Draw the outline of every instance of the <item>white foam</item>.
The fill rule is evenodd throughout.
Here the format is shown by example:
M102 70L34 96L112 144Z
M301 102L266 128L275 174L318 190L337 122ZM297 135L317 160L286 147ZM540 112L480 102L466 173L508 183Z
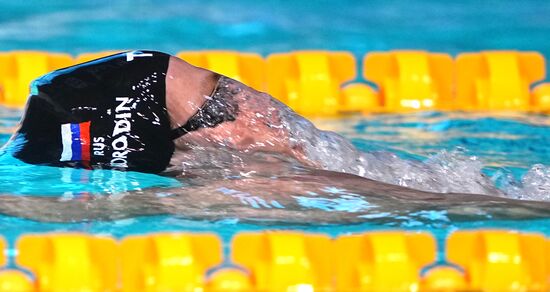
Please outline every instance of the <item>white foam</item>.
M355 174L375 180L420 190L444 193L463 193L482 194L507 197L517 199L529 200L550 201L550 166L534 165L518 182L509 174L498 173L493 177L489 178L482 172L484 165L477 157L467 155L465 149L458 148L449 151L443 150L423 161L418 161L402 159L393 153L385 152L378 152L364 153L357 150L348 140L333 132L316 129L312 123L284 108L280 108L283 124L290 134L292 143L303 147L307 158L319 167L329 170ZM496 180L500 180L499 189L495 185Z
M550 167L539 164L536 164L523 175L520 182L515 182L512 177L509 183L504 188L505 192L511 197L527 200L550 201Z
M230 84L229 89L234 91L235 98L244 94L248 111L254 111L246 124L248 132L259 134L270 129L279 136L270 137L269 143L292 149L296 159L309 166L332 171L354 174L374 180L419 190L442 193L460 193L481 194L529 200L550 200L550 168L538 164L530 169L519 182L514 180L512 176L501 172L492 177L488 177L483 173L484 165L477 157L467 155L466 150L460 148L441 151L423 161L403 159L391 152L361 152L348 140L334 132L317 129L310 121L298 115L281 103L265 95L258 95L253 99L246 96L248 91ZM282 159L277 163L248 158L244 154L254 154L257 148L260 153L264 147L263 141L257 141L255 145L240 150L231 148L232 143L223 143L219 145L192 145L192 141L184 147L193 149L177 159L182 162L183 172L202 172L210 176L217 173L227 177L232 176L242 177L252 170L260 170L250 175L266 175L279 172L292 168L281 152L276 158ZM194 135L208 141L209 135L201 137L199 132L188 136ZM272 113L278 113L278 118L272 118ZM239 135L243 133L237 132L228 134ZM268 129L261 126L268 124Z

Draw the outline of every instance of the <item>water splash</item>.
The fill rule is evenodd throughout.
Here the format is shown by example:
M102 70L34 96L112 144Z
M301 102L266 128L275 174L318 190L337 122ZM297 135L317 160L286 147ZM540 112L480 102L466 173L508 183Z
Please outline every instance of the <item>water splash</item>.
M535 200L541 200L550 201L550 167L538 164L534 166L523 176L522 181L523 188L524 192L522 198L526 199Z
M349 142L335 133L316 129L311 123L298 116L286 114L286 125L294 137L302 137L293 142L304 146L308 159L325 169L335 171L354 174L375 180L420 190L442 193L460 193L483 194L525 200L550 201L550 167L540 164L533 165L518 182L512 174L503 174L502 170L490 177L483 172L486 166L477 156L469 156L464 148L458 147L450 151L442 150L422 161L402 159L394 153L388 152L374 152L364 153L359 151Z
M546 201L550 201L550 167L540 164L536 164L531 167L520 179L516 179L512 174L499 171L492 177L496 184L499 185L506 195L511 198L523 200Z
M488 177L482 173L483 165L475 156L467 157L461 148L451 151L443 150L423 161L400 159L396 154L388 152L376 152L364 153L355 148L352 143L336 133L317 129L312 123L296 114L286 107L279 105L284 127L288 130L291 147L303 149L309 164L328 170L353 174L383 182L425 191L445 193L463 193L486 194L499 196L503 195Z
M219 87L239 104L240 112L234 122L221 124L214 128L203 128L185 135L176 142L179 148L185 150L179 160L184 172L207 172L212 176L212 169L218 169L218 173L227 177L249 175L269 176L269 172L294 171L300 163L305 167L321 169L357 175L386 183L429 192L481 194L519 199L538 200L547 200L550 181L549 170L539 167L528 172L520 183L506 179L506 185L515 187L497 187L495 179L485 174L487 167L478 157L469 155L465 148L451 146L451 150L442 150L424 159L405 159L392 152L386 151L378 151L364 152L357 149L351 141L333 132L320 130L310 121L302 117L280 102L266 94L258 92L234 80L222 78ZM252 157L259 153L271 153L258 159ZM424 123L423 128L430 130L429 126Z

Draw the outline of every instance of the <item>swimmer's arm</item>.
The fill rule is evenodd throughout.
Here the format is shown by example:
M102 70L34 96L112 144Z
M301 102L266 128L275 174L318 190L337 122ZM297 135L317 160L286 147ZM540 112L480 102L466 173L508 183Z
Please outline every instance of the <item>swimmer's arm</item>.
M176 146L180 149L188 149L196 146L215 147L224 147L249 153L258 151L267 152L283 153L295 158L302 162L306 162L305 158L299 144L291 144L288 126L284 120L286 115L282 113L291 111L290 109L267 94L258 91L230 78L221 76L216 86L226 88L217 92L225 99L235 103L238 110L234 120L225 121L213 127L204 127L189 133L176 140Z
M323 167L322 162L307 156L305 137L301 137L300 131L296 131L296 126L305 127L304 131L315 133L321 132L308 121L268 94L256 90L242 83L205 69L193 66L176 57L171 57L166 78L166 98L168 111L173 129L185 124L198 110L212 93L217 86L228 87L223 92L224 98L237 103L238 111L235 121L226 121L212 128L202 128L187 134L175 141L178 148L187 149L193 145L205 146L226 147L246 152L253 152L257 151L281 153L286 154L309 166L318 167ZM330 136L338 135L332 133L324 133Z

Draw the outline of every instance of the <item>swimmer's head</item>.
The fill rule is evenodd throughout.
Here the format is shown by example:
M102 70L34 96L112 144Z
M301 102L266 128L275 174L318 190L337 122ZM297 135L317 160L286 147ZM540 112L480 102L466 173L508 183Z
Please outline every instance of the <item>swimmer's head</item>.
M165 103L165 87L164 78L161 72L165 72L168 62L168 57L160 56L161 60L153 62L146 58L137 58L128 63L125 54L119 54L95 62L82 64L53 72L35 81L33 93L30 97L19 129L12 139L9 150L14 156L27 163L44 165L127 170L156 173L161 172L167 167L174 150L174 142L170 139L171 129Z

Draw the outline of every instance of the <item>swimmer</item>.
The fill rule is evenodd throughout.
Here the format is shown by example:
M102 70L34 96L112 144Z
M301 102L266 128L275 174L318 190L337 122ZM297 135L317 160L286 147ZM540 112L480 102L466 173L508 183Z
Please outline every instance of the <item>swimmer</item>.
M81 201L38 194L30 196L0 194L0 213L44 221L84 221L96 219L119 219L139 215L174 214L188 218L216 220L230 218L255 221L264 217L277 222L323 222L332 223L363 222L372 218L397 217L422 210L432 210L435 203L444 210L451 206L464 207L456 202L487 204L488 208L505 206L503 210L509 216L508 200L487 197L450 194L446 196L388 184L356 176L372 176L383 171L379 164L389 160L377 160L357 150L349 141L334 133L320 130L275 99L227 77L191 65L176 57L154 51L130 51L54 71L31 83L31 93L20 125L4 149L15 157L30 164L93 169L109 169L170 174L182 168L184 177L188 165L219 164L217 158L193 156L192 152L230 154L235 164L242 163L244 167L235 167L241 174L230 179L208 175L205 180L191 168L192 177L186 178L184 186L171 189L138 189L127 194L94 197ZM308 202L332 202L334 194L321 194L327 188L348 189L353 195L345 194L343 200L365 199L368 207L355 213L344 210L328 211ZM245 166L251 166L248 154L272 154L276 158L283 156L307 166L307 172L287 172L277 163L264 164L270 159L260 160L261 167L251 170ZM525 203L528 216L547 216L548 206L544 205L542 215L537 208L540 204L517 202L522 217ZM258 208L244 204L252 198L264 202L278 202L270 207ZM488 183L480 182L478 193L494 193ZM349 174L315 171L315 167ZM219 192L225 188L239 195ZM447 186L448 193L461 191ZM373 214L375 206L379 215Z
M486 194L502 196L489 179L481 174L466 185L445 172L435 171L424 163L400 160L396 155L389 153L364 153L355 148L350 141L333 132L319 130L310 122L267 94L259 92L235 80L192 65L174 56L154 51L129 51L54 71L34 81L31 85L31 93L20 125L4 149L20 160L32 164L93 169L111 169L175 175L186 174L186 169L203 168L208 165L219 168L223 164L240 163L241 157L265 153L286 158L307 168L320 169L357 175L379 181L425 191ZM213 156L230 151L229 159L220 161Z
M97 169L110 169L157 173L167 171L175 163L171 159L176 151L185 151L194 147L223 147L243 153L266 152L284 154L310 166L342 171L347 162L337 155L344 150L357 151L347 140L333 133L318 131L310 122L295 114L287 107L267 94L259 92L237 81L204 69L193 66L174 56L155 51L129 51L54 71L35 80L31 85L31 93L20 125L6 148L17 158L30 164ZM330 148L323 152L330 156L323 157L319 151L311 152L312 147L317 149ZM319 132L324 141L316 141Z

